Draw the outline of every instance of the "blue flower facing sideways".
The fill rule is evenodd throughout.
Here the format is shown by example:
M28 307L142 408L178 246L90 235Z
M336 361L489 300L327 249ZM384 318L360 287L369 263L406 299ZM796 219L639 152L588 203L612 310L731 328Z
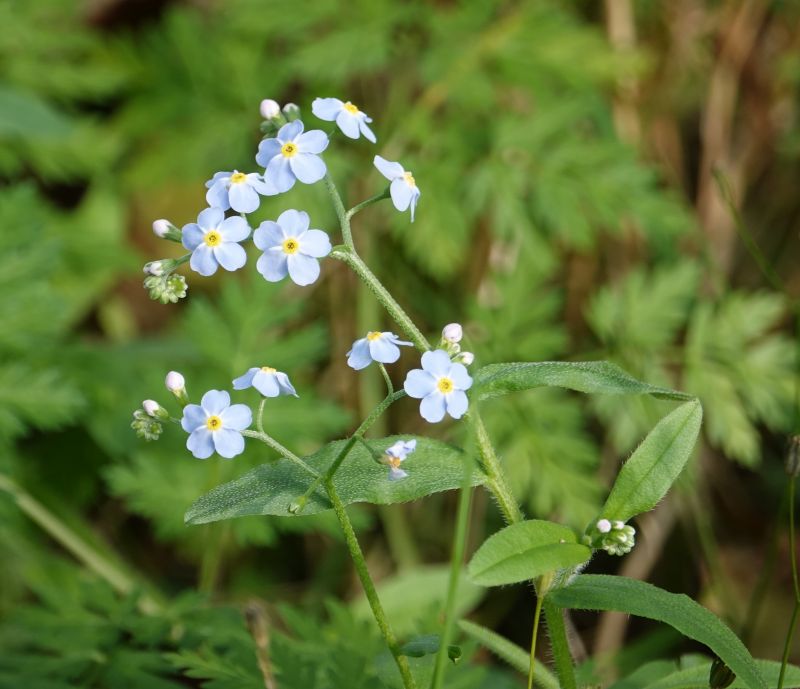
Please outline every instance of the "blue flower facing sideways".
M257 173L246 174L235 170L231 172L216 172L212 179L206 182L207 191L206 198L209 206L227 210L231 208L238 213L249 213L257 210L260 204L259 194L267 196L275 195L279 193L276 187Z
M410 208L411 221L414 221L415 209L421 193L417 186L413 175L410 171L406 171L399 162L391 162L377 155L374 158L374 164L380 173L390 181L390 193L394 207L402 212Z
M230 396L227 391L210 390L203 395L200 405L189 404L184 407L181 426L189 435L186 446L197 459L205 459L211 456L215 451L224 458L231 458L243 452L245 443L241 432L252 424L252 411L244 404L230 404Z
M246 261L246 251L238 244L249 236L251 228L241 216L235 216L225 219L223 210L219 208L208 208L200 213L196 222L183 226L181 240L184 247L192 251L190 267L203 276L212 276L220 265L226 270L233 271L243 267Z
M295 283L301 286L309 285L316 281L320 273L319 259L329 254L332 248L327 233L317 229L309 229L309 217L306 212L289 209L281 214L276 221L265 221L255 230L253 238L255 245L265 253L257 260L257 269L267 281L274 282L280 281L288 274Z
M253 387L257 390L265 397L277 397L281 395L287 395L298 396L286 373L278 371L274 368L265 366L251 368L244 374L232 381L234 389L240 390Z
M265 167L264 180L275 187L278 193L282 193L292 188L297 180L307 184L312 184L323 178L327 170L326 165L319 155L327 148L329 141L327 135L321 130L313 130L303 133L304 126L301 120L295 120L282 126L275 137L261 141L256 158L257 163Z
M312 103L312 113L320 119L328 121L335 121L340 130L348 137L352 139L358 139L360 135L375 144L377 139L368 125L373 120L350 101L344 102L337 98L316 98Z
M412 346L412 342L401 341L393 332L386 332L370 331L365 337L355 341L351 349L347 354L348 358L347 362L350 367L356 370L364 369L373 361L384 363L395 363L401 355L398 345Z
M415 438L409 441L397 441L387 449L381 461L389 467L389 480L398 480L407 477L408 473L399 468L401 463L415 450L417 442Z
M420 412L423 418L431 423L437 423L444 418L445 412L455 419L459 419L467 411L468 403L465 391L469 389L473 382L464 365L452 362L449 355L443 350L428 351L422 355L422 369L409 370L404 385L404 390L412 398L421 399Z

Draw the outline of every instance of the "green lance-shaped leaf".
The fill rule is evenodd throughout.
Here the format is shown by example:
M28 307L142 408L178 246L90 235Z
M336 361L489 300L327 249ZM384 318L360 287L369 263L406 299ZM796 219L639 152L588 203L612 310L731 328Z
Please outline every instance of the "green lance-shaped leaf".
M752 657L737 636L715 615L685 595L670 593L647 583L623 577L604 575L579 575L566 587L552 591L548 596L548 600L563 608L595 610L612 610L667 623L685 636L708 646L737 676L739 681L750 689L766 689L767 685Z
M552 571L581 564L591 558L592 550L586 546L578 543L575 533L565 526L542 520L530 520L513 524L494 534L482 544L468 565L468 574L475 583L485 586L495 586L526 581Z
M665 495L682 470L692 453L700 428L702 417L702 408L698 400L693 400L677 408L657 424L621 469L600 515L608 519L625 521L638 514L651 510Z
M435 440L417 437L416 450L402 463L408 477L395 481L388 480L388 468L376 462L361 444L355 445L334 476L335 487L344 504L363 502L378 504L390 504L414 500L436 492L460 488L463 478L463 452L457 448ZM297 465L284 458L275 462L259 466L236 480L219 486L201 497L191 506L185 516L186 523L200 524L250 515L270 515L292 517L287 507L310 487L313 478ZM335 441L304 459L307 463L321 473L330 466L346 441ZM310 497L301 514L308 515L332 509L324 487L320 486ZM368 442L376 450L381 453L398 439L409 440L414 436L396 436ZM486 476L476 469L472 478L474 486L483 483Z
M474 377L473 392L480 399L487 399L506 394L545 386L565 388L589 394L609 394L613 395L628 394L646 394L665 399L680 400L694 399L692 395L648 384L634 378L613 363L601 361L592 362L532 362L504 363L488 365L478 370Z

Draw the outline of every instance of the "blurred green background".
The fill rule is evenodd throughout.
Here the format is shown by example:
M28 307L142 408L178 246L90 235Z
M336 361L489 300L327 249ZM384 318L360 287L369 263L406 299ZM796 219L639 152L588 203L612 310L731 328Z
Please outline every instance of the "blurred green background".
M379 145L335 139L324 158L350 206L384 188L371 164L375 152L412 170L423 193L415 223L386 204L366 210L354 223L355 243L373 270L431 336L451 320L463 322L477 365L499 361L611 359L642 379L699 394L706 412L702 444L676 492L637 524L639 546L624 561L598 555L591 571L619 571L695 597L725 619L760 657L778 658L792 602L783 456L794 421L797 382L793 314L799 290L800 3L784 1L645 0L490 2L359 0L285 3L268 0L0 0L0 340L0 687L180 687L260 687L264 628L272 634L272 658L281 688L393 686L380 639L365 619L358 586L331 514L292 519L248 518L202 527L184 527L182 514L198 495L271 457L255 444L233 461L192 459L181 431L169 427L158 442L144 443L130 429L131 413L146 397L170 403L162 381L167 370L183 371L194 398L263 362L290 373L301 399L270 402L266 429L301 454L349 431L383 394L378 371L353 374L344 353L365 330L392 328L371 296L342 265L323 261L323 279L311 288L266 284L253 267L208 279L187 272L190 295L176 306L150 301L141 286L143 262L183 252L151 235L150 222L163 216L181 227L205 207L203 182L218 170L256 171L260 99L297 102L311 126L310 101L319 95L350 99L373 117ZM526 513L583 528L596 513L616 468L670 405L650 399L588 399L563 391L545 390L493 402L485 417ZM410 505L352 509L370 564L401 634L437 631L456 496L440 495ZM574 615L577 658L597 652L610 659L603 672L587 663L584 678L613 676L649 659L698 650L659 626L607 615ZM462 611L526 646L534 603L521 585L485 593L464 586ZM293 207L309 210L313 226L335 232L335 218L322 185L298 188L265 200L253 224ZM506 687L523 681L466 641L469 658L451 673L452 687ZM457 440L454 427L427 427L409 400L394 407L375 433L432 433ZM741 238L715 179L715 171L729 184L745 228L775 271L767 280ZM502 522L483 493L473 503L469 552ZM393 371L399 384L415 356L406 354Z

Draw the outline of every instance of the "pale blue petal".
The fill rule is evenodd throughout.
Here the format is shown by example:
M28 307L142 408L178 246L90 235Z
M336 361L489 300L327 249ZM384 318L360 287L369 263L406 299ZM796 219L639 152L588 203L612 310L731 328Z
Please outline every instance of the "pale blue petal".
M321 130L311 130L297 137L296 143L299 153L320 154L329 146L329 140L327 134Z
M399 468L389 467L389 481L395 481L400 480L408 476L407 472Z
M352 114L343 108L336 118L336 124L346 136L352 139L358 139L360 135L358 117Z
M281 252L270 252L264 254L258 259L256 267L259 273L268 281L273 282L277 282L285 278L288 273L287 256Z
M370 118L365 117L359 121L359 127L362 134L366 139L375 144L377 140L374 133L368 125L366 121L371 121Z
M333 121L343 108L344 104L339 98L316 98L312 103L312 112L317 118L328 121Z
M221 172L216 172L210 180L206 181L205 186L208 190L209 189L216 184L215 183L224 178L228 178L232 175L232 171L219 171Z
M373 360L382 363L394 363L400 358L400 351L398 347L384 338L379 338L369 342L370 353Z
M287 395L292 395L296 397L299 397L287 374L282 372L278 372L275 374L279 385L281 389L282 394Z
M208 190L206 194L206 200L210 207L219 208L226 211L230 206L228 188L227 184L220 180L214 183Z
M260 198L256 190L246 183L240 183L236 184L232 184L229 191L230 206L237 212L242 213L250 213L258 209L260 202Z
M413 346L413 342L404 341L400 340L398 336L392 332L384 333L383 332L384 338L397 345L409 346Z
M274 373L269 373L259 370L256 374L253 380L253 387L261 393L265 397L277 397L280 393L280 389Z
M283 237L278 243L280 244L284 238L289 236L296 237L304 232L308 229L310 222L309 215L304 211L300 211L293 209L288 209L279 215L277 222L280 227L283 231Z
M428 395L436 389L436 381L432 376L422 369L414 369L408 372L404 385L404 390L412 398L420 399Z
M288 273L294 283L300 286L310 285L316 281L320 273L319 260L298 253L287 256Z
M211 431L203 427L192 432L188 437L186 445L187 449L198 459L206 459L212 455L214 451L214 444Z
M194 250L203 240L205 232L195 223L189 223L182 228L182 233L181 240L184 247L190 250Z
M244 450L245 443L244 438L241 434L233 430L223 429L213 433L212 437L214 446L218 454L223 457L229 459L241 454Z
M410 206L411 222L414 222L415 211L418 201L421 195L421 193L418 188L414 188L414 193L411 200Z
M468 408L468 399L466 394L460 390L455 390L447 395L446 398L447 412L455 419L461 418Z
M298 237L299 245L299 251L304 254L316 258L321 258L328 255L332 248L330 240L327 234L320 230L309 230Z
M204 427L207 415L201 406L194 404L187 404L183 410L183 416L181 420L181 426L185 431L190 433L199 427Z
M353 346L347 354L348 358L347 363L350 367L356 370L361 370L369 366L372 361L370 353L368 340L365 337L354 342Z
M212 248L201 242L193 251L190 260L190 267L203 276L211 276L217 271L218 263L214 255Z
M288 160L293 174L303 183L308 184L312 184L317 182L323 178L326 172L326 166L323 160L317 155L309 153L299 153Z
M225 242L213 248L214 255L216 259L223 268L228 271L234 271L240 269L245 265L247 257L245 250L240 244L233 242Z
M385 159L378 155L374 156L374 165L383 176L390 180L403 177L405 170L399 162L392 162Z
M247 405L241 404L234 404L225 409L220 415L225 429L230 429L236 431L241 431L249 427L252 422L252 411Z
M265 172L265 179L272 183L277 190L281 193L286 192L294 186L296 178L291 169L288 158L281 155L272 159L269 163Z
M269 180L263 178L255 173L251 173L248 177L248 184L260 194L266 196L270 196L277 195L279 192L274 183Z
M204 230L216 229L222 222L225 216L224 211L220 208L216 207L212 207L203 210L198 216L197 223Z
M281 143L285 143L288 141L293 141L303 132L304 126L301 120L295 120L282 126L277 134L277 138Z
M445 417L446 405L445 396L437 391L434 391L422 399L420 406L420 413L425 420L431 423L438 423Z
M459 363L453 363L451 366L448 376L454 383L456 389L463 390L468 390L471 386L473 381L464 365Z
M432 375L437 376L444 376L448 375L451 367L451 361L449 355L443 350L427 351L423 354L421 359L423 368Z
M416 448L417 442L416 438L411 440L407 441L404 442L406 453L409 454L413 452Z
M402 211L407 210L414 195L414 189L402 178L398 178L393 181L390 186L390 192L393 204L397 210Z
M245 219L239 216L233 216L224 220L219 227L219 231L224 242L239 242L245 240L250 234L250 227Z
M277 138L271 138L261 141L258 148L258 152L256 156L256 162L263 167L266 168L271 160L276 156L280 154L282 145Z
M254 244L261 250L267 250L273 247L282 245L285 235L281 228L276 222L270 221L263 221L255 231L253 235Z
M254 375L260 370L258 367L253 367L241 376L232 381L233 387L236 390L240 390L252 387Z
M227 391L211 390L204 394L201 400L201 407L210 415L219 415L224 409L230 405L230 396Z

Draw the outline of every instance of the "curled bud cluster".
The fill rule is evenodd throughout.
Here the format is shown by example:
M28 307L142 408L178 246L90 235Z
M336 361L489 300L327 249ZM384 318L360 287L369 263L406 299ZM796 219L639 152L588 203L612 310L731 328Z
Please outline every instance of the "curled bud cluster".
M635 529L619 520L611 521L604 518L599 520L588 528L583 538L584 543L596 549L602 549L613 555L624 555L631 551L635 544Z
M162 304L175 303L186 296L188 287L187 283L184 277L180 274L172 273L173 274L160 276L150 275L144 280L144 286L148 293L151 299L161 302Z
M463 338L463 329L460 323L450 323L443 328L440 342L438 348L443 350L449 354L453 362L462 364L469 367L474 361L474 353L461 350L460 342Z
M163 431L162 423L158 419L151 415L144 409L137 409L133 414L133 420L130 427L136 432L137 436L147 441L157 440Z

